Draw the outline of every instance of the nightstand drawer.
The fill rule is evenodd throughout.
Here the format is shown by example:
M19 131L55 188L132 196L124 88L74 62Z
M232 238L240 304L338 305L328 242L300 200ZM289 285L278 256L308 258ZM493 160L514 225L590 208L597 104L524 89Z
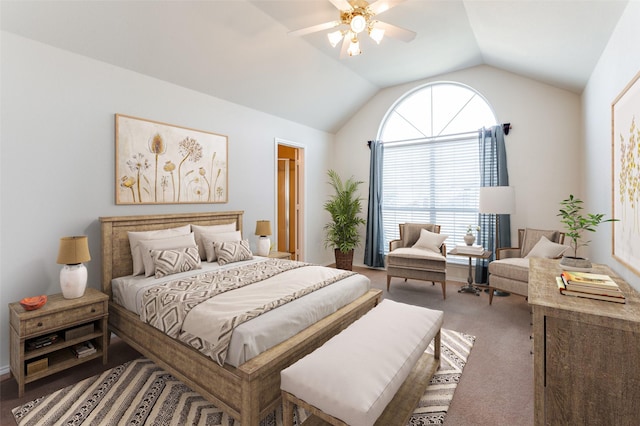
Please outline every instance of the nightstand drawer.
M88 305L70 309L65 311L26 320L24 325L24 329L27 336L46 332L50 330L62 328L69 324L92 317L99 316L104 314L104 304L100 302Z

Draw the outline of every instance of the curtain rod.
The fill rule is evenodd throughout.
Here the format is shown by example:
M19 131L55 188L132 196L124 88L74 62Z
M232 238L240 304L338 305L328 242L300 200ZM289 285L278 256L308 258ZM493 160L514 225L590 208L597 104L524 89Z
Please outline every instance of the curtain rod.
M511 123L503 123L502 125L503 131L505 135L508 135L510 130L512 129L512 127ZM371 141L367 141L367 145L370 149L371 144L373 141L369 140ZM465 133L461 133L458 135L467 134ZM454 135L447 135L450 136L456 136ZM473 133L471 132L466 132L469 133ZM424 138L419 138L422 139Z

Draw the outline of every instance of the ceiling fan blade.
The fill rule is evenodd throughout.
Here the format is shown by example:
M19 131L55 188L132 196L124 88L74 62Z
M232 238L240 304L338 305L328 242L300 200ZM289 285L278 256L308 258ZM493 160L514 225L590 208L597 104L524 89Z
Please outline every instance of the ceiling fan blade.
M377 15L386 11L405 1L406 0L377 0L369 5L369 10Z
M351 4L346 0L329 0L338 10L343 11L349 11L353 10L353 8Z
M375 28L379 28L385 31L384 35L401 40L406 42L410 42L416 37L416 33L413 31L380 21L376 21L374 25Z
M334 28L340 25L340 21L332 21L296 30L288 32L289 35L296 36L301 36L316 32Z

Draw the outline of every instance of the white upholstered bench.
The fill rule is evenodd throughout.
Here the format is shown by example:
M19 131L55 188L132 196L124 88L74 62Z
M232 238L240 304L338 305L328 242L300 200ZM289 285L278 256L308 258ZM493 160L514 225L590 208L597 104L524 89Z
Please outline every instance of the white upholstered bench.
M306 409L314 416L307 421L318 424L319 419L334 425L369 426L374 424L388 426L406 424L440 362L440 331L443 321L443 312L387 300L383 300L380 304L314 351L281 372L281 383L284 426L293 425L293 404ZM434 341L434 355L425 352L430 341Z

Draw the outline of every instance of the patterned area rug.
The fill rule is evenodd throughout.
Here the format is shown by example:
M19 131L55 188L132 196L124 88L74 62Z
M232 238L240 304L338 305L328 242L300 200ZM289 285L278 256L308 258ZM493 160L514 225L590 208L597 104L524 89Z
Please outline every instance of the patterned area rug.
M18 425L101 425L105 424L116 425L234 425L234 420L149 360L142 358L124 364L11 410ZM476 337L442 328L442 353L441 364L411 417L409 425L442 424ZM262 421L261 426L282 425L281 412L277 410ZM296 417L303 421L308 415L300 410ZM427 351L432 353L431 345Z

